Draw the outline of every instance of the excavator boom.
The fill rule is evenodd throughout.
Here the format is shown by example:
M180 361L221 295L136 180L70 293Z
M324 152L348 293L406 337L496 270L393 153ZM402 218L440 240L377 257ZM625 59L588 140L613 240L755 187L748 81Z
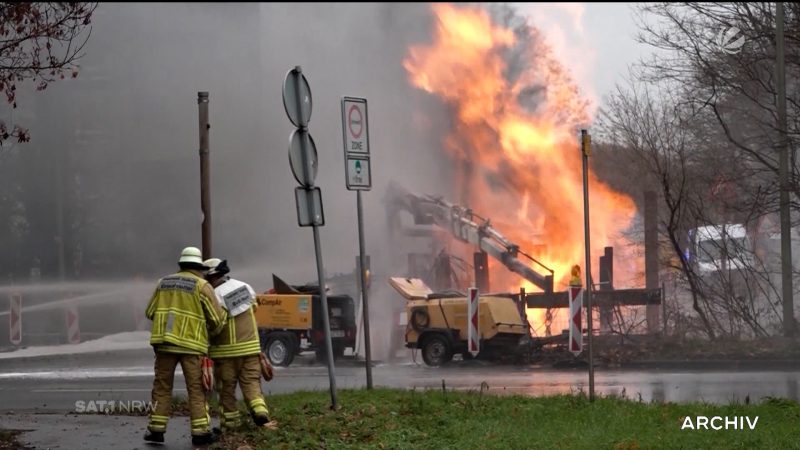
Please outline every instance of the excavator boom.
M510 241L491 225L489 220L480 218L471 209L451 204L438 197L415 195L396 184L391 184L387 192L389 207L408 211L412 214L416 225L435 225L450 232L456 239L474 246L501 263L510 270L547 292L553 292L553 271L526 254L520 251L518 246ZM543 275L535 271L527 264L519 259L519 255L523 255L549 272L549 274ZM475 222L480 219L481 223Z

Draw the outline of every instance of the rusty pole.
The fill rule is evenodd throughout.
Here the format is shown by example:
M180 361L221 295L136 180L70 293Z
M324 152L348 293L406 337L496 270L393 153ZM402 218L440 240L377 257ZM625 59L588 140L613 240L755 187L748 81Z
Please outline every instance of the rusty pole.
M581 130L581 147L583 167L584 220L585 244L586 288L585 293L586 299L588 334L587 339L589 371L589 399L592 403L595 397L594 386L593 342L593 318L591 292L592 294L591 261L590 227L589 212L588 160L591 150L591 140L590 136L586 130Z
M204 260L210 258L212 250L211 235L211 217L210 194L209 129L210 128L208 111L209 101L209 92L198 92L197 100L199 108L199 142L201 194L202 228L202 254Z

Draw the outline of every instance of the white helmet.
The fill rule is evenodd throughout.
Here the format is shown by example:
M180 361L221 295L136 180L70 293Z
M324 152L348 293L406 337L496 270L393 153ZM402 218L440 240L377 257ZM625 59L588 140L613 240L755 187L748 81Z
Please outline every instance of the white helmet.
M219 275L224 275L230 272L230 270L227 265L227 260L221 260L218 258L211 258L203 262L203 265L209 268L208 276Z
M179 263L195 263L203 266L202 253L198 248L194 247L187 247L182 250L180 257Z

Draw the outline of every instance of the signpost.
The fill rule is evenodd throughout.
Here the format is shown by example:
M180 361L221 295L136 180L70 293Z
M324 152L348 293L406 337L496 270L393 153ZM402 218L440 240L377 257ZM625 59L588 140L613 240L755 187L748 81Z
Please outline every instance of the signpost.
M371 190L371 177L367 102L366 98L348 97L341 98L342 123L343 131L346 184L347 190L357 190L357 216L358 216L360 291L362 295L362 307L364 323L364 335L366 366L367 389L372 389L372 375L368 299L368 290L366 284L366 273L367 267L365 255L365 245L363 219L363 210L361 194L362 190Z
M474 358L477 356L480 350L479 317L479 293L477 288L473 287L469 289L468 316L468 350Z
M321 246L318 227L324 225L324 217L320 187L313 187L317 171L317 157L316 148L308 130L308 123L311 117L312 105L311 89L299 65L288 72L284 81L282 93L284 107L290 122L298 128L290 135L289 153L290 167L295 178L301 186L295 189L298 219L299 226L312 226L313 230L320 297L322 304L326 351L332 409L337 409L337 404L333 354L331 339L329 311L325 283L325 276L321 252Z
M21 318L22 304L22 296L18 293L14 293L9 296L10 305L9 324L9 330L10 334L9 340L12 345L20 345L22 340L22 322Z
M591 295L592 291L591 272L591 256L590 233L589 206L588 159L591 152L591 140L590 136L586 130L581 130L581 146L583 178L584 210L585 257L586 277L586 288L585 293L587 301L587 319L588 333L587 338L589 366L589 397L590 401L594 402L594 379L593 348L592 344L593 334L592 302Z

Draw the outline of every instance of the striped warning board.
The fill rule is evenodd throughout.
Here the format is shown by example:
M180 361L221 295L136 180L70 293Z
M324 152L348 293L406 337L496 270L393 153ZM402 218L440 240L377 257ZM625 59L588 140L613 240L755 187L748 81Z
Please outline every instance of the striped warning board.
M576 356L582 352L582 304L583 290L581 286L569 286L569 307L570 313L569 336L569 351L573 353Z
M81 342L80 334L78 309L76 305L71 305L66 308L66 320L67 328L68 344L77 344Z
M18 293L14 293L9 296L10 303L9 326L10 335L9 340L12 345L20 345L22 340L22 321L21 317L22 303L22 296Z
M469 288L468 307L468 350L473 356L477 356L480 350L479 318L478 316L479 310L479 299L478 288L473 287Z

